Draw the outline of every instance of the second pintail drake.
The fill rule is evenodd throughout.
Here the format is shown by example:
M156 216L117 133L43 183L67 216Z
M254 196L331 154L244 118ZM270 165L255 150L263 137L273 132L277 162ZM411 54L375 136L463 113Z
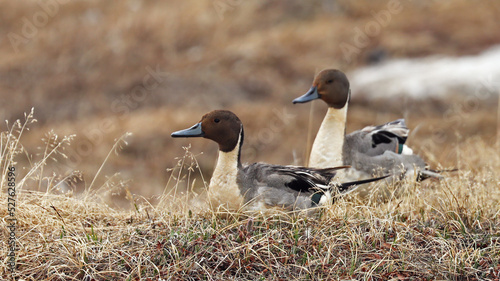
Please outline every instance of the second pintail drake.
M262 211L267 209L300 210L306 210L333 200L337 193L348 193L356 188L360 184L379 180L386 177L372 178L366 180L342 183L336 183L332 180L336 174L337 170L349 167L343 166L331 168L327 167L321 169L292 166L286 166L258 163L243 165L240 160L241 149L244 137L243 125L239 118L232 112L224 110L216 110L204 115L199 122L189 128L172 133L171 137L202 137L216 142L219 147L218 159L209 186L208 194L213 207L221 207L230 211L244 210L255 211Z
M327 69L318 73L314 79L312 86L305 94L295 99L293 103L304 103L318 99L323 100L328 106L327 112L314 141L310 155L308 166L318 168L339 165L352 165L346 179L355 180L370 177L376 172L390 173L396 176L407 176L416 175L416 179L420 180L431 177L442 178L438 171L428 169L424 160L413 153L412 149L405 145L409 130L406 126L404 118L377 126L369 126L349 134L345 134L347 111L350 98L350 84L347 77L342 71L335 69Z

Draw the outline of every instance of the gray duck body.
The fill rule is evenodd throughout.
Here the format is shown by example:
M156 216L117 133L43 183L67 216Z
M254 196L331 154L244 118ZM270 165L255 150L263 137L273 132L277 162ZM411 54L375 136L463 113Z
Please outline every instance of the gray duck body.
M393 174L395 180L417 173L417 179L423 179L429 177L441 177L433 171L426 169L426 165L423 159L413 153L411 149L405 145L409 130L402 118L379 126L370 126L352 133L345 135L345 126L348 106L350 98L350 84L345 74L339 70L333 69L326 69L317 74L309 91L301 97L295 99L293 103L303 103L318 99L323 100L329 107L324 120L318 132L311 151L309 166L320 168L329 165L352 165L344 179L357 180L370 177L374 174L387 173Z
M355 189L358 184L365 183L356 181L352 182L338 183L332 182L338 170L348 168L344 166L323 169L255 163L243 166L240 161L240 154L244 136L242 123L233 112L222 110L216 110L205 115L200 122L190 128L172 133L172 137L203 137L216 141L219 145L219 156L209 187L209 196L212 202L229 210L237 210L241 208L253 211L259 211L276 208L287 210L306 210L324 204L332 199L332 193L346 193ZM370 179L367 181L376 181L384 177Z

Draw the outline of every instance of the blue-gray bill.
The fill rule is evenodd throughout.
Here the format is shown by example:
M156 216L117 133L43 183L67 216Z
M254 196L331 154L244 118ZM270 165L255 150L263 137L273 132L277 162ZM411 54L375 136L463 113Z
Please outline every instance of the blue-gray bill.
M317 87L313 86L303 95L293 100L293 104L298 103L304 103L320 98L319 94L317 90Z
M201 124L201 122L196 124L190 128L178 131L175 132L171 134L171 137L203 137L205 134L202 129Z

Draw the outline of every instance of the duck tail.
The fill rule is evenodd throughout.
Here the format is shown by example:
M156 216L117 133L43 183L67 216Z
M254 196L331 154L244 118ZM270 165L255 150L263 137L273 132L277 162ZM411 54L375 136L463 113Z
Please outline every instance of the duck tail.
M447 169L439 170L427 169L419 171L417 178L417 181L420 182L429 178L435 178L440 180L444 178L441 174L444 173L455 172L459 170L458 168L454 168L452 169Z
M391 176L390 173L389 175L385 175L380 177L376 177L374 178L356 181L341 183L335 186L338 188L339 193L343 194L347 194L357 189L358 186L364 184L381 180Z

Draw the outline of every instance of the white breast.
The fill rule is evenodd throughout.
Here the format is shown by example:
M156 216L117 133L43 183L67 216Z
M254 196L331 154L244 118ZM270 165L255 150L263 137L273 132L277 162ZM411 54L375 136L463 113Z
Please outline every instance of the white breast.
M238 155L241 136L238 144L233 151L227 152L219 151L219 154L216 166L209 185L209 198L212 208L216 209L220 207L231 211L236 211L243 205L243 197L237 184L238 168Z
M340 110L330 107L329 108L318 132L312 147L309 162L309 167L320 168L325 168L339 166L343 164L342 154L342 150L344 142L345 132L345 126L348 104Z

